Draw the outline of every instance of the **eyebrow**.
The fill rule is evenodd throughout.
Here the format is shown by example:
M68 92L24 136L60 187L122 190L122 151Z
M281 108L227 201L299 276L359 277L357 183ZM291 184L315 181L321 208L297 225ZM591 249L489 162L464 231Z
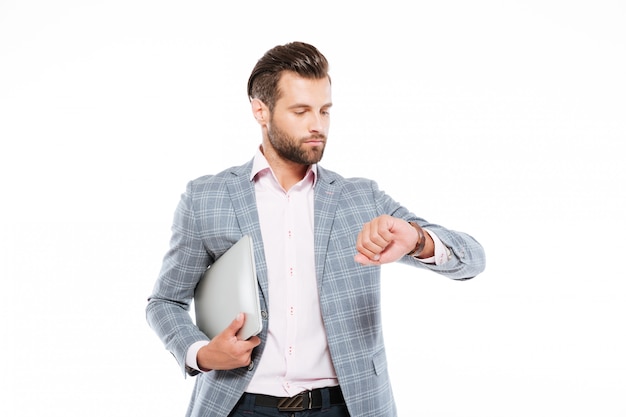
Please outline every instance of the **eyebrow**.
M297 103L287 107L287 109L304 108L311 108L314 107L308 104L301 103ZM332 103L329 103L322 105L321 108L328 108L332 107Z

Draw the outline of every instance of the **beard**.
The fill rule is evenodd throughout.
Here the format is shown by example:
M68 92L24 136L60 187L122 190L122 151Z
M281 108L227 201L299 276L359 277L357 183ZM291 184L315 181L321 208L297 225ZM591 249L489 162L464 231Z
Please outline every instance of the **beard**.
M322 158L324 152L326 135L322 134L315 134L305 138L297 139L288 134L273 122L268 128L267 133L269 141L279 156L294 163L305 165L310 165L318 163ZM321 145L312 147L305 145L305 141L313 139L321 140L325 141Z

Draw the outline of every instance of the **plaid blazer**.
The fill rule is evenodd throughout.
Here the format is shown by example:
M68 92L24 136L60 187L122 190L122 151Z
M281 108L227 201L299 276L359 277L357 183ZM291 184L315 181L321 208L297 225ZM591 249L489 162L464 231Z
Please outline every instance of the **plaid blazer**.
M356 237L363 224L384 213L416 223L433 231L450 250L450 260L442 266L425 265L407 256L399 261L421 268L427 268L453 279L468 279L483 271L485 264L484 250L471 236L429 223L413 214L378 189L375 182L362 178L348 179L319 166L314 201L314 240L317 282L330 353L350 414L356 417L376 417L397 416L389 378L382 332L380 293L380 266L361 266L354 261ZM186 374L185 355L191 344L207 338L194 324L188 312L197 282L206 268L246 233L253 237L261 306L266 312L269 298L267 270L256 206L254 183L250 180L251 162L228 169L216 175L204 176L190 182L175 212L170 247L164 258L162 267L146 309L147 320ZM255 371L254 363L262 354L266 340L267 323L265 321L260 344L253 353L251 366L228 371L213 371L198 375L186 416L192 417L224 417L229 413L243 393Z

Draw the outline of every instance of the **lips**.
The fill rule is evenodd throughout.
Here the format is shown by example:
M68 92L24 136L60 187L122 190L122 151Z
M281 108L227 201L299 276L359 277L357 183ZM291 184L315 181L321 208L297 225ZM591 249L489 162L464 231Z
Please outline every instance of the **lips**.
M321 145L325 143L325 138L323 137L314 137L304 140L304 143L312 144L317 145Z

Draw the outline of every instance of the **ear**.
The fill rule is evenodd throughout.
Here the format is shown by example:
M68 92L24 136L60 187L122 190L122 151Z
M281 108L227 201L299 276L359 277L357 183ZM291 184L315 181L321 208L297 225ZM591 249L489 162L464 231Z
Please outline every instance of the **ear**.
M251 108L253 115L257 121L261 126L265 126L269 120L269 110L267 106L259 99L256 98L251 100Z

